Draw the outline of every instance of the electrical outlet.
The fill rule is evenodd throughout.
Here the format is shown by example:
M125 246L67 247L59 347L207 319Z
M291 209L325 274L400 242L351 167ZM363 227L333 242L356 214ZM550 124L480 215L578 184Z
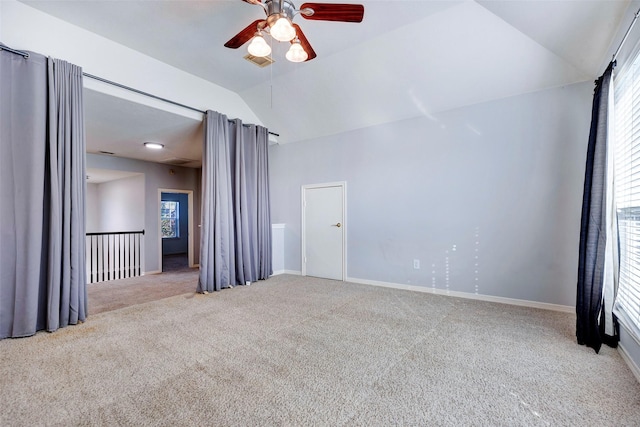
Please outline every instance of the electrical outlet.
M418 259L414 259L413 262L413 268L416 269L420 269L420 260Z

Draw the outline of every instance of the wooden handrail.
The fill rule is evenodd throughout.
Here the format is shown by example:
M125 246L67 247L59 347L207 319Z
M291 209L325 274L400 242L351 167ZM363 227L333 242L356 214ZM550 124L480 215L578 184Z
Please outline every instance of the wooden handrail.
M111 232L98 232L86 233L87 236L94 236L105 235L110 234L108 235L119 234L140 234L144 235L145 234L145 230L140 230L142 231L131 231Z

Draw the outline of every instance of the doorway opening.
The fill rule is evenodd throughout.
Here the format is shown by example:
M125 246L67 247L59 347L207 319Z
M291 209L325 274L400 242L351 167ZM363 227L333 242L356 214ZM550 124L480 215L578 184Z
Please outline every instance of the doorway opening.
M193 258L193 191L187 190L159 189L159 193L160 263L163 272L173 272L187 270L194 267Z

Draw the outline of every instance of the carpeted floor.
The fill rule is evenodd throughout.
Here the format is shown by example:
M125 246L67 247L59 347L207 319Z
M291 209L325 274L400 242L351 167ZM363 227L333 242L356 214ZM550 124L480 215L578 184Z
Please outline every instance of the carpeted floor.
M192 425L241 426L298 425L570 426L637 426L640 422L640 386L615 350L605 346L599 354L574 342L574 316L568 314L333 281L284 275L251 285L206 295L190 293L94 315L84 324L28 338L0 340L0 425Z
M162 260L162 272L171 272L185 270L189 270L188 254L177 254L163 255Z
M188 293L195 293L198 280L199 269L186 267L166 273L153 275L142 276L90 284L87 286L88 304L88 312L90 316L104 312L158 300Z

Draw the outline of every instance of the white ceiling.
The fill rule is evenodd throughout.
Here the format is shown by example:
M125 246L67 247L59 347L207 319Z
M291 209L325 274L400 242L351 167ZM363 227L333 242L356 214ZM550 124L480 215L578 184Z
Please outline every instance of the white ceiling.
M202 121L169 112L85 88L84 94L87 152L99 154L112 153L116 156L191 167L201 167L203 132ZM146 148L143 142L156 142L164 145L163 151Z
M361 24L312 21L295 18L317 53L316 60L294 65L284 59L284 46L274 46L275 65L262 69L244 60L246 47L235 50L224 48L223 44L252 21L265 16L261 8L238 0L220 1L93 1L49 0L23 2L71 23L101 35L238 93L269 129L280 133L280 143L294 142L387 122L436 113L476 103L592 79L597 75L630 1L564 1L523 0L519 1L364 1L365 15ZM177 117L169 118L170 113L87 92L87 118L90 149L107 151L138 150L137 156L155 161L162 160L141 149L142 138L190 141L173 145L171 156L200 161L199 135L193 120Z

